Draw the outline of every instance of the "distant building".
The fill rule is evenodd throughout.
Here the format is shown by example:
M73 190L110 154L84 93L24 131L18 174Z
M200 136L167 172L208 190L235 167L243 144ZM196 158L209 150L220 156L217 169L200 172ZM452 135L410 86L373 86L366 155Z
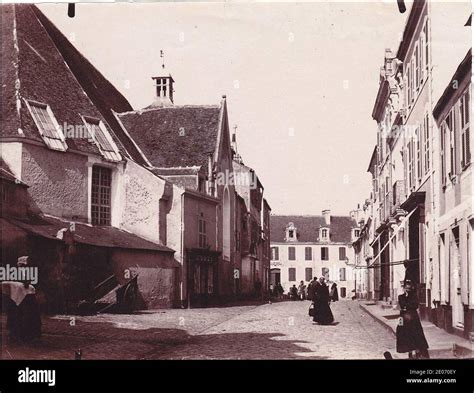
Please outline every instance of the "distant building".
M307 285L314 277L324 276L331 282L335 282L338 286L340 299L351 298L354 294L354 253L351 242L359 236L359 229L355 220L349 216L331 216L330 210L324 210L321 216L290 216L270 215L271 227L270 235L271 249L271 280L273 284L281 283L286 294L292 285L298 286L301 280Z

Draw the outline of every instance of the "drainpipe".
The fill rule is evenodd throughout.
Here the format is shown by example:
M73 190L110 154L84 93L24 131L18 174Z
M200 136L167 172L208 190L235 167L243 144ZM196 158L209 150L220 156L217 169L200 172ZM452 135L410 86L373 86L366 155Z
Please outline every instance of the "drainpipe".
M185 256L184 239L184 191L181 195L181 223L180 234L181 242L180 249L183 269L182 273L181 286L180 291L181 289L181 308L190 308L189 293L189 269L187 257ZM185 297L183 293L185 288Z

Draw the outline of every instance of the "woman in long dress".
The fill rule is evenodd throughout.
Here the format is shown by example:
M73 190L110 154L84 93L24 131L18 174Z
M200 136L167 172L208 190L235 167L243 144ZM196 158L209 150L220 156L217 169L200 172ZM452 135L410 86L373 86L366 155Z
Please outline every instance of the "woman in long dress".
M420 319L417 311L418 307L418 300L415 288L410 279L404 282L404 291L405 293L398 296L398 301L400 309L400 317L396 332L396 349L398 353L408 353L410 358L429 358L428 348L428 344L424 334ZM414 350L416 355L411 354Z
M314 314L313 321L318 323L322 325L329 325L334 322L334 318L329 305L331 300L329 293L329 289L324 280L324 277L320 277L318 281L315 285L314 292Z

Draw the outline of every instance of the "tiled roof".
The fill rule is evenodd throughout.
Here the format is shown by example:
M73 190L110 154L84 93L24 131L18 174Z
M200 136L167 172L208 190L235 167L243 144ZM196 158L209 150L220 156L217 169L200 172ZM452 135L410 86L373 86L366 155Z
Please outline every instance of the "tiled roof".
M50 105L51 109L60 125L83 125L80 115L97 118L103 121L123 156L128 155L127 150L134 151L133 143L126 137L111 110L124 111L132 109L127 101L100 73L89 61L82 56L55 26L32 4L15 5L1 5L2 23L2 106L1 137L23 137L42 142L41 136L23 99L32 100ZM100 154L97 146L86 138L66 138L68 148L85 152ZM17 112L18 97L22 108ZM19 127L24 135L18 133Z
M93 226L86 224L75 222L74 241L78 243L101 247L113 248L134 249L150 250L171 253L175 252L171 248L149 241L131 233L114 227L106 226ZM19 227L30 233L53 240L58 239L56 235L61 229L69 227L70 222L62 220L58 218L49 216L34 216L24 220L20 220L11 218L6 219L11 223Z
M174 106L170 107L153 108L119 114L120 119L131 136L153 166L159 168L168 168L200 166L207 172L208 155L215 152L218 138L218 132L221 108L220 106Z
M330 236L330 241L335 242L351 243L351 229L357 227L356 222L349 216L331 216L331 223L327 227L323 216L302 216L290 215L286 216L278 215L270 215L270 242L285 242L285 230L288 224L292 222L297 230L298 241L303 242L319 242L319 229L322 227L329 228Z
M0 179L5 180L9 182L16 183L16 184L28 187L28 185L16 177L11 170L9 166L5 162L1 156L0 159Z

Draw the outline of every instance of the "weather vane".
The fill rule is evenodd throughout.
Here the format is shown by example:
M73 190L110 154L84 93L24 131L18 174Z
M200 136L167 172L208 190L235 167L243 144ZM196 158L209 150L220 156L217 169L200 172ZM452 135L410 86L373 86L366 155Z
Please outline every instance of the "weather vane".
M163 50L160 50L160 56L162 59L162 66L163 70L165 68L164 59L164 54Z

